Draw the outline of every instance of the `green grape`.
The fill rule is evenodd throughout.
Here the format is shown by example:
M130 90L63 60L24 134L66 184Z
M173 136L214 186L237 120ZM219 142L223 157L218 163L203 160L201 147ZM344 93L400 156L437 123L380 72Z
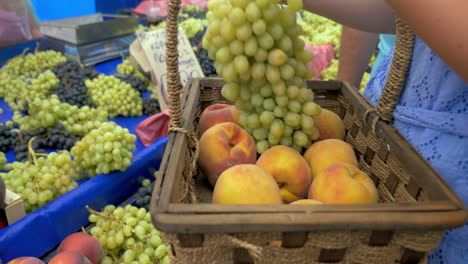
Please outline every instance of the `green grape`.
M238 40L245 41L249 40L252 36L252 28L250 24L251 23L245 22L247 23L244 23L236 29L236 35Z
M276 23L270 23L267 28L267 32L271 35L274 40L280 40L283 36L284 33L283 28L280 24Z
M271 111L273 111L276 106L276 103L274 99L272 98L266 98L265 100L264 98L263 105L264 109Z
M234 7L229 15L230 22L235 25L240 25L245 22L246 16L242 8L236 7L235 8ZM213 23L210 23L210 27L212 27Z
M283 96L277 96L276 95L275 100L277 104L278 105L284 107L286 107L288 104L288 97L285 95L281 95Z
M285 95L287 90L286 85L283 81L281 81L277 83L273 85L272 84L273 91L275 95L280 96Z
M261 127L261 123L258 114L254 113L248 116L247 123L248 127L253 128L257 128Z
M245 9L250 1L248 0L231 0L231 2L233 6Z
M299 114L291 112L289 112L285 115L284 120L285 124L293 128L299 128L301 124L301 117ZM300 145L299 143L298 145Z
M253 23L252 27L253 31L256 36L260 36L264 34L266 31L266 24L264 20L257 20L257 21Z
M284 107L278 105L274 108L273 112L276 117L280 118L285 117L286 113L287 113L287 109Z
M230 51L232 54L237 55L242 55L244 52L244 45L242 41L238 40L233 40L229 45Z
M289 100L288 103L287 108L288 106L289 111L296 113L300 113L302 108L302 106L300 102L296 100ZM291 98L290 96L289 98Z
M223 38L222 36L218 35L219 36L214 36L211 41L212 44L214 48L218 48L219 49L225 46L226 46L226 42ZM213 50L216 52L218 52L215 49ZM216 58L215 56L213 59Z
M282 138L281 136L280 143L281 145L290 146L293 144L293 138L289 136L283 136Z
M302 112L307 115L310 116L315 116L319 115L321 110L320 105L319 107L316 103L309 101L302 105Z
M271 4L269 5L263 9L263 15L264 19L268 22L274 21L278 19L280 14L280 8L275 4Z
M263 106L264 98L261 94L256 93L252 95L251 100L252 105L256 107L261 106Z
M236 80L237 78L237 74L233 63L228 63L223 66L222 76L225 82L232 82Z
M250 111L255 107L251 104L250 99L247 100L237 99L235 103L235 106L240 110L246 111L246 112Z
M245 54L252 57L256 55L258 48L257 40L253 37L252 37L245 42L244 46L244 50Z
M285 65L280 66L280 74L282 79L284 80L288 80L294 77L295 73L294 68L291 66L287 64L283 64Z
M268 98L268 97L272 97L274 93L273 94L273 90L271 86L272 85L267 85L269 84L265 85L260 88L260 92L261 96Z
M230 51L229 47L225 46L221 48L216 52L216 60L220 62L221 63L227 63L231 61L232 59L232 55Z
M259 141L262 140L266 139L268 135L268 130L265 128L256 128L255 130L254 128L253 134L254 138Z
M262 9L266 7L270 4L270 1L268 0L255 0L255 2L260 9Z
M295 12L289 7L287 6L280 9L280 18L281 24L285 26L286 27L291 27L295 25L296 23L296 16Z
M279 138L283 135L284 131L284 124L282 120L280 119L275 119L272 123L271 125L270 134L271 135L277 138ZM276 142L275 144L277 144Z
M270 133L268 137L268 141L271 146L278 145L280 142L281 138L279 137L274 136Z
M266 76L268 81L273 85L279 83L281 80L280 72L278 67L270 65L267 65L266 68Z
M254 80L263 80L265 77L266 72L266 68L265 64L261 63L253 63L251 71L253 81Z
M302 114L301 117L301 126L303 131L309 131L315 128L314 121L315 120L311 117L307 115Z
M296 86L292 85L287 88L287 96L292 99L294 99L298 97L300 92L300 89Z
M234 83L227 83L222 87L221 91L221 95L225 98L230 101L235 101L240 95L240 87L238 84Z
M284 64L285 63L287 58L285 53L281 50L279 49L275 49L271 51L270 52L268 55L268 62L272 65L276 66L280 66Z
M269 111L265 111L261 113L259 118L262 125L267 126L271 125L275 119L273 112Z
M303 132L299 130L298 130L294 132L293 137L294 144L299 146L304 147L308 145L309 144L309 140L306 134Z
M221 35L224 40L228 42L229 42L235 39L236 37L236 31L234 25L232 25L232 23L226 20L223 20L221 30Z
M218 19L222 19L228 16L231 11L231 7L229 5L225 4L221 4L218 8L214 9L214 13L215 15Z
M259 48L258 47L257 52L255 55L255 60L258 62L263 62L267 60L268 56L268 52L261 48Z
M244 84L248 84L251 80L251 73L249 72L245 72L247 73L239 74L239 79L240 83Z
M270 50L274 45L274 40L270 34L268 33L264 33L264 34L258 37L258 43L261 48L265 50Z
M254 22L256 22L261 16L261 12L255 2L250 2L247 6L246 10L245 11L247 20L253 23Z
M286 35L283 35L279 41L278 46L281 50L282 50L288 55L292 55L293 47L293 43L290 37Z
M270 144L269 144L268 140L259 140L261 141L257 141L256 145L256 149L257 153L261 154L263 153L270 148Z
M237 73L242 74L248 72L250 68L249 62L246 56L239 55L234 58L234 66Z

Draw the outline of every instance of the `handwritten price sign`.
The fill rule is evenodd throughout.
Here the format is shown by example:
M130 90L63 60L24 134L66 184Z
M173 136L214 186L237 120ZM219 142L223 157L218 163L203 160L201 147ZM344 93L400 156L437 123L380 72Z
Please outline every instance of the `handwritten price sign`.
M158 30L145 32L146 31L138 31L137 36L152 68L154 74L157 78L158 82L157 84L158 98L162 110L166 109L168 104L167 86L166 75L167 77L166 62L166 48L165 43L166 37L166 33L165 29ZM188 80L194 78L205 77L187 37L184 32L183 29L179 28L178 33L179 72L182 85L186 84Z

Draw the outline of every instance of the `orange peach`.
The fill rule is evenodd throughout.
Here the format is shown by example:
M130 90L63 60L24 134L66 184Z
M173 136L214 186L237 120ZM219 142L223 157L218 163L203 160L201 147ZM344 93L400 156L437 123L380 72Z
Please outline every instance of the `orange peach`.
M292 205L300 205L317 204L321 204L323 203L317 200L311 199L299 199L301 200L297 200L289 204Z
M311 171L312 180L323 170L331 165L335 163L346 163L358 167L358 162L351 146L347 143L341 140L335 139L327 139L325 140L319 141L310 146L306 152L305 151L304 157L308 163Z
M96 238L88 234L82 232L78 232L70 235L65 238L61 243L57 251L59 253L66 251L75 251L80 253L87 257L93 264L99 264L103 257L103 248L99 242Z
M227 169L238 164L254 164L256 160L256 149L254 139L250 136L248 132L235 123L229 122L224 122L216 125L208 129L202 136L199 141L199 152L198 163L201 170L208 179L210 183L214 186L219 176Z
M378 192L373 182L368 175L354 166L347 164L336 163L330 166L317 175L317 176L313 181L309 191L309 199L315 199L327 204L369 204L378 202Z
M80 253L75 251L65 251L58 254L52 258L48 264L92 264L92 263L87 257Z
M311 176L309 167L306 160L296 150L286 146L279 145L271 148L264 152L259 158L255 164L263 168L272 175L279 186L282 198L285 203L288 203L307 197L307 192L311 183Z
M7 263L8 264L45 264L41 260L33 257L18 257L20 258L16 258Z
M282 204L282 199L280 193L279 188L272 175L262 168L256 165L246 164L242 164L231 167L223 172L218 179L214 188L212 202L218 204Z
M319 131L319 138L316 140L333 139L337 139L344 140L345 134L345 129L344 124L341 118L335 113L327 109L322 108L322 110L319 115L314 117L314 122L316 126Z
M227 122L231 122L238 123L240 112L234 105L220 104L215 104L208 107L204 110L200 116L199 123L199 135L202 135L206 130L215 125L219 123Z

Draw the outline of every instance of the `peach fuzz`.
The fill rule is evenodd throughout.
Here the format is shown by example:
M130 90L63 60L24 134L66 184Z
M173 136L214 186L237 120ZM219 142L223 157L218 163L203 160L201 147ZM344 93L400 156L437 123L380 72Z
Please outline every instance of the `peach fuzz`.
M203 135L204 132L211 127L217 124L225 122L229 122L238 123L240 112L234 105L222 104L215 104L209 106L204 110L200 116L199 123L199 135Z
M80 253L75 251L66 251L58 254L56 256L52 258L48 264L92 264L92 263L87 257Z
M229 122L224 122L216 125L208 129L202 136L199 141L199 151L198 164L201 170L208 179L212 186L214 186L218 177L227 169L235 165L242 164L254 164L257 156L254 139L250 136L248 132L235 123Z
M221 174L214 188L212 202L216 204L282 204L282 200L278 186L273 177L264 169L256 165L246 164L234 166L228 169Z
M261 155L257 161L256 164L270 173L278 184L282 198L285 203L289 203L306 197L311 181L311 176L309 167L306 160L295 150L286 146L279 145L270 148Z
M317 200L309 199L299 199L301 200L297 200L289 204L292 205L300 205L317 204L323 204L323 203Z
M341 140L335 139L327 139L325 140L319 141L311 145L307 150L304 155L304 157L308 163L311 171L312 180L323 170L333 164L338 163L344 163L356 166L357 167L359 165L351 145Z
M87 257L93 264L99 264L104 256L103 248L99 242L96 238L88 234L82 232L78 232L70 235L65 238L61 243L57 251L59 253L67 251L75 251L80 253Z
M44 262L39 259L32 257L18 257L20 258L16 258L8 262L7 264L44 264Z
M352 165L339 163L330 166L316 176L309 190L309 199L315 199L327 204L370 204L378 202L378 192L373 182L368 175Z
M319 138L316 140L333 139L337 139L344 140L345 136L345 129L344 124L341 118L335 113L327 109L322 109L319 115L314 117L314 121L315 125L319 132Z

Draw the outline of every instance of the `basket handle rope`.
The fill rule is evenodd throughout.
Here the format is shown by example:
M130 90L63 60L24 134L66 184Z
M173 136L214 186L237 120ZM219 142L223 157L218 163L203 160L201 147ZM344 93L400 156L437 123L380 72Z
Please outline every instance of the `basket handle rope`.
M414 33L410 27L400 18L396 16L396 32L397 36L395 46L394 53L389 73L382 91L382 93L377 105L376 111L378 117L388 122L392 121L392 116L402 90L406 82L406 79L413 52L415 37Z

